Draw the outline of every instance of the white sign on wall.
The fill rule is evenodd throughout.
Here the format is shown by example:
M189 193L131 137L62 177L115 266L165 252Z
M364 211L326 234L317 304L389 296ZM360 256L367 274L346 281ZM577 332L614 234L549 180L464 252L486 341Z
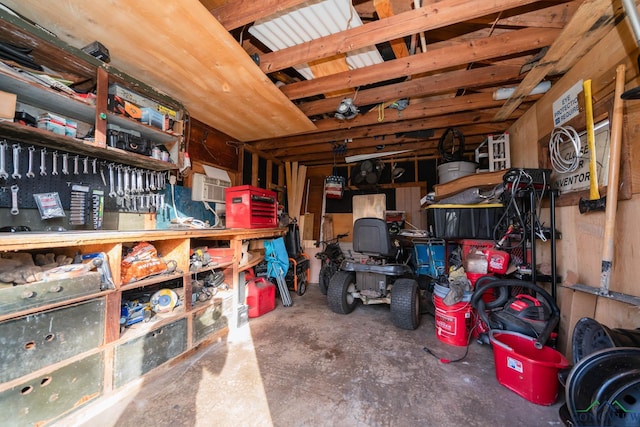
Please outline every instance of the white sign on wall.
M586 135L586 131L580 134L581 146L581 155L579 160L577 170L565 173L559 173L554 170L551 177L552 183L552 187L558 189L561 194L576 191L588 190L590 182L589 162L591 154L588 149ZM598 177L599 186L606 186L608 179L609 147L609 121L605 120L595 125L596 170ZM575 150L570 143L565 143L559 149L561 155L565 160L570 161L575 157Z
M560 126L579 114L578 94L583 91L583 80L580 80L563 94L560 98L554 101L552 106L554 127Z

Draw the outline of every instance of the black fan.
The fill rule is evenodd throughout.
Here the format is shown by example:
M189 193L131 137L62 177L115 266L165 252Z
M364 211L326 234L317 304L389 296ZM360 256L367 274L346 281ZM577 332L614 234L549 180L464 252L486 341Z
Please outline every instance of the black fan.
M377 184L380 178L381 172L385 164L375 160L369 159L363 161L354 168L352 173L351 180L352 184L359 187L364 186L371 186Z

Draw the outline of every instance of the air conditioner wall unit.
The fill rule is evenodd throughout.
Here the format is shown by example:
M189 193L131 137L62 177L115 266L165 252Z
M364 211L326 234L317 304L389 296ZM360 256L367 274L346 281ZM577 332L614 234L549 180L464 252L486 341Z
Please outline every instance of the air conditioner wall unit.
M222 180L217 178L209 177L203 174L196 173L193 177L192 186L192 201L203 201L221 203L225 203L225 189L231 187L231 182Z

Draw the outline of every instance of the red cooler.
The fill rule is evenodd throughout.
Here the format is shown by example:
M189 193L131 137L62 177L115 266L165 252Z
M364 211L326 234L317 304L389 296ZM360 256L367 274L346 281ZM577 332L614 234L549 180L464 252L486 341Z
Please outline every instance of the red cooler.
M274 285L266 280L262 276L247 283L247 293L246 302L249 307L248 316L250 318L258 317L274 309L275 307L275 298L276 290Z

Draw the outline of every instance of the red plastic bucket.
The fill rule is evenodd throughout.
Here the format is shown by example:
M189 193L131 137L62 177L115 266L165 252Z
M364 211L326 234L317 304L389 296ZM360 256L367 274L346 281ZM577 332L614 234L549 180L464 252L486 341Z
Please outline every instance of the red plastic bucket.
M568 366L568 362L562 354L548 346L538 349L534 346L535 338L509 331L491 331L490 340L493 346L496 376L499 383L529 401L541 405L551 405L555 403L558 395L558 371Z
M435 325L437 338L445 343L456 346L466 346L468 342L472 308L470 302L463 301L450 306L445 305L442 298L434 293L433 298L435 309Z
M466 272L466 275L469 280L471 284L472 288L475 288L475 283L476 285L477 280L484 276L493 276L492 273L485 274L481 273L472 273ZM491 288L484 292L482 298L485 303L488 303L496 300L495 292L496 288Z

